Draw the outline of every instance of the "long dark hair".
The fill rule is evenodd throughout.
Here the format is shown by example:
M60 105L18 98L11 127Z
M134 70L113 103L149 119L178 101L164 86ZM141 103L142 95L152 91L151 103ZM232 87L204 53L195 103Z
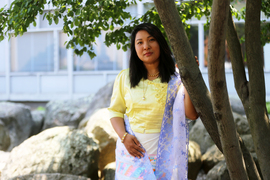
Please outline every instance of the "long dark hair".
M142 62L137 55L135 48L135 38L138 31L143 30L147 31L148 33L156 39L159 45L160 49L160 55L159 60L160 58L159 67L159 76L161 77L161 81L163 82L167 82L168 83L171 77L175 72L175 64L172 57L172 53L163 35L159 29L159 28L152 24L148 23L142 23L144 24L137 25L133 30L131 36L130 54L129 73L131 88L136 87L142 78L147 79L147 70Z

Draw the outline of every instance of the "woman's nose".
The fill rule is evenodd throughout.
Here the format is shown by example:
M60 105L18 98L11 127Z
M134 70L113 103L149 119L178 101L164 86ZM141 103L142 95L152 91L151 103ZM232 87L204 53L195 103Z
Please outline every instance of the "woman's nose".
M149 49L150 47L150 46L148 42L147 42L145 43L144 44L144 49Z

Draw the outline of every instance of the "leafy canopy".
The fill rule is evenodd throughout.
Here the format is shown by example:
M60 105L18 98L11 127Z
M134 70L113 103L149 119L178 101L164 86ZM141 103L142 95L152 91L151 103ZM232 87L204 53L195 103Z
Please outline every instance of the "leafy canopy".
M134 27L135 26L143 22L150 22L158 26L166 37L166 35L155 7L151 8L142 17L133 17L130 13L125 10L128 6L136 4L136 0L53 0L14 0L8 10L4 7L0 9L0 41L4 39L5 36L14 36L21 35L26 32L31 23L36 27L36 16L39 14L43 15L43 19L47 19L50 26L53 22L58 25L59 19L63 19L63 32L67 34L70 38L66 44L66 48L73 48L76 55L81 55L86 51L92 59L95 55L93 48L93 44L95 43L95 39L101 35L101 30L106 31L105 42L106 45L116 44L117 49L122 48L125 52L129 46L129 35ZM206 28L209 25L211 12L212 0L200 1L188 1L180 2L176 1L177 8L180 16L186 28L188 36L190 27L186 22L194 17L200 20L203 16L207 19ZM262 21L262 43L270 42L269 35L270 24ZM268 0L262 0L262 10L268 18L270 15L270 4ZM232 13L237 19L245 19L245 9L238 11L231 6ZM46 4L49 4L53 8L47 11L43 10Z

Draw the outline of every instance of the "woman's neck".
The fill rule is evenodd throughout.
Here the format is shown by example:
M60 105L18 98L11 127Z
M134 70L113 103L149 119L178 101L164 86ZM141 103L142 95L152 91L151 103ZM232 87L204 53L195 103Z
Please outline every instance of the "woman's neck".
M159 77L159 66L158 68L159 62L157 63L153 63L149 64L151 63L147 64L149 63L144 63L145 67L147 70L147 74L148 74L147 76L149 80L153 80Z

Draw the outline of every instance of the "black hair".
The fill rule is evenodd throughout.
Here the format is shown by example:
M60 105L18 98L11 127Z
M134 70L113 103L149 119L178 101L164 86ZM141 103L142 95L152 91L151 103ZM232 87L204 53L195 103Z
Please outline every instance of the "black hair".
M140 30L144 30L148 32L149 34L155 38L158 43L160 48L159 67L159 75L161 79L162 82L166 82L168 83L171 77L175 72L175 64L172 57L172 53L167 42L158 27L152 24L148 23L144 23L136 26L133 30L131 34L130 54L129 73L131 88L136 87L142 78L147 79L147 70L144 65L142 61L139 58L135 49L135 39L136 35Z

